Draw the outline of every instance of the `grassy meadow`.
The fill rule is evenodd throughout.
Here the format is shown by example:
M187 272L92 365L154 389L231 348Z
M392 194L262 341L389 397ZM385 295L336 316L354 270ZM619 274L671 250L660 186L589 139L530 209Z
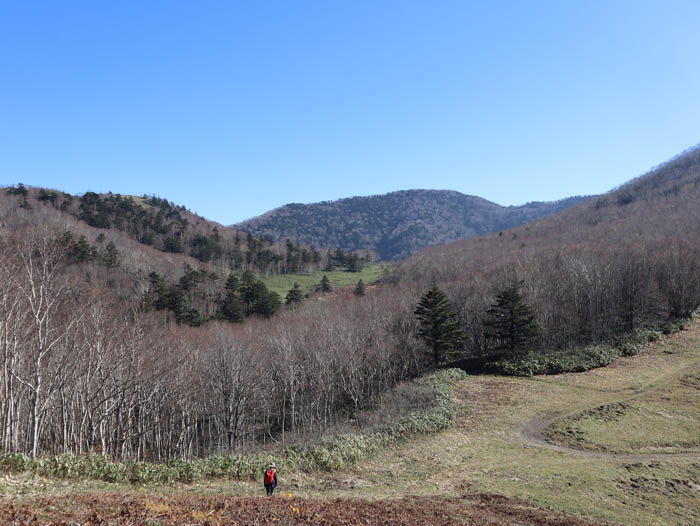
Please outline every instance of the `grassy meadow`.
M294 283L298 283L304 294L312 294L320 284L322 277L326 275L332 288L354 287L361 278L366 286L379 280L390 266L385 264L375 264L366 266L359 272L349 272L341 270L337 270L328 272L324 271L319 271L311 273L288 274L284 274L261 278L269 290L276 292L284 300L289 290L293 287Z

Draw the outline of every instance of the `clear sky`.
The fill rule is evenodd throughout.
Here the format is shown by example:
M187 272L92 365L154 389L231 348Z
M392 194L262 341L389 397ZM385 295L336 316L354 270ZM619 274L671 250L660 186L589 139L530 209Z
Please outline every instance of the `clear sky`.
M415 188L452 189L507 205L608 191L700 141L700 0L569 0L545 1L353 0L177 1L173 0L55 1L0 0L0 183L49 187L76 194L87 191L159 195L220 223L232 224L290 202L311 202Z

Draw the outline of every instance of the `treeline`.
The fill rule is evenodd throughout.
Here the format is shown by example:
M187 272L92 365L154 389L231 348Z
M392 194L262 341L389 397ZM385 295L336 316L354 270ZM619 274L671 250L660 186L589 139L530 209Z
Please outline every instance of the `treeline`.
M120 296L114 292L129 289L125 283L112 290L109 284L131 280L117 267L98 266L104 275L86 280L87 264L72 264L72 248L57 236L24 231L0 238L0 449L31 454L67 452L100 452L116 459L162 460L248 450L265 443L289 442L290 435L317 434L378 401L381 394L401 380L416 375L425 368L423 348L413 340L412 304L414 293L402 289L359 297L348 291L342 301L304 303L275 317L274 322L255 317L244 324L210 323L198 329L166 322L159 311L148 312L137 295ZM246 289L256 285L245 276L237 283L229 283L228 290L242 299L244 309L256 307L245 299ZM177 287L186 295L189 280L207 280L211 277L191 268ZM173 297L165 292L151 295L155 303Z
M688 318L700 305L700 245L683 240L669 240L663 243L652 242L644 246L634 245L594 251L569 249L566 254L551 252L523 259L516 258L501 268L495 267L488 273L470 271L454 276L452 280L440 282L439 290L444 292L448 305L438 305L428 293L423 296L423 311L416 311L419 316L443 314L436 334L425 339L433 349L438 363L466 357L475 369L484 368L502 372L513 371L519 374L548 373L585 369L606 364L613 358L631 351L623 347L639 333L651 338L667 329L677 320ZM606 343L610 349L594 347Z
M20 207L31 210L34 205L50 206L74 217L92 227L100 229L113 229L125 233L131 238L143 244L168 253L188 255L203 263L211 263L220 268L240 271L251 270L261 274L283 274L303 272L311 272L330 267L344 268L351 272L361 270L362 266L372 262L373 258L369 251L361 255L340 250L322 253L314 246L305 246L288 241L283 244L212 224L167 200L154 196L131 197L114 194L101 195L94 192L87 192L81 196L75 197L65 193L40 189L29 189L21 184L6 188L6 194L17 197Z
M503 369L512 373L554 372L596 362L587 349L608 343L624 347L623 337L692 313L700 304L700 157L680 172L669 166L658 168L656 185L626 186L634 198L621 203L611 192L608 207L586 202L553 217L491 236L427 250L403 264L390 283L363 295L347 290L323 301L306 301L269 319L253 315L242 324L210 322L198 328L172 322L173 313L184 321L260 313L255 278L238 271L214 272L215 265L186 268L176 281L170 279L183 264L183 257L148 249L144 261L159 261L164 269L148 276L126 271L120 261L134 254L119 254L120 264L110 267L75 237L68 242L32 223L33 213L10 195L16 209L3 215L4 235L0 241L0 448L37 455L41 452L100 452L118 459L161 460L252 449L264 444L288 443L301 435L318 434L349 417L356 422L362 408L371 407L396 382L419 374L448 359L443 350L490 361L526 359L529 363ZM426 291L443 290L449 310L442 313L449 323L449 347L434 347L425 324L431 310ZM520 337L509 338L505 319L510 311L519 312ZM668 193L668 183L684 190ZM94 258L80 263L82 253ZM128 268L139 268L135 258Z
M396 277L399 282L420 284L424 292L437 285L448 297L463 336L457 346L464 357L498 362L502 357L503 335L494 334L492 315L498 298L516 283L518 296L533 314L538 333L511 358L521 365L501 369L527 373L581 369L609 362L611 357L628 352L626 340L642 334L652 337L670 327L675 320L689 317L700 305L700 212L696 205L700 195L700 149L694 149L609 194L578 205L561 213L503 233L426 250L400 267Z

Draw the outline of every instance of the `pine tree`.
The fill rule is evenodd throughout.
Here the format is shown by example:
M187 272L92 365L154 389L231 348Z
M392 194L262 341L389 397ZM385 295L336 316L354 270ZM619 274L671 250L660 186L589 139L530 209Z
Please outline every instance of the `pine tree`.
M362 279L360 279L357 283L354 290L354 294L357 296L364 296L365 294L365 286Z
M240 283L238 279L235 274L231 272L228 277L225 286L225 290L228 292L232 292L238 294L240 291Z
M332 289L330 282L326 275L324 274L320 283L320 291L323 292L330 292Z
M242 322L245 317L245 307L241 301L239 288L240 284L234 273L230 273L225 286L226 293L220 305L221 315L225 320L232 322Z
M95 258L96 254L95 255L96 248L91 246L84 235L81 235L80 237L73 247L72 256L73 261L80 263L90 261Z
M195 270L189 264L184 263L183 267L184 273L178 281L177 285L170 287L169 302L169 307L174 313L177 324L184 324L195 327L203 324L205 320L203 315L191 305L193 293L199 283L201 283L204 277L203 273Z
M279 294L273 291L268 291L265 285L261 282L259 282L264 290L260 300L257 304L255 313L269 318L279 310L282 304Z
M245 271L242 276L242 282L240 286L240 295L242 303L244 306L246 315L257 314L267 317L271 317L281 306L281 297L276 293L268 290L265 284L261 281L257 279L252 271Z
M346 259L346 266L348 272L358 272L361 270L361 266L359 256L356 254L349 254Z
M150 273L148 277L150 286L144 298L144 305L147 310L154 309L159 310L168 308L169 287L161 275L154 271Z
M259 292L256 288L257 280L254 273L251 270L247 270L242 274L240 288L240 297L245 309L246 316L255 312L255 305L258 299Z
M303 292L302 292L298 283L294 283L293 288L289 290L286 296L285 301L285 305L293 305L302 301L304 297Z
M431 349L435 365L445 360L448 354L457 350L461 347L463 335L453 308L443 291L437 287L433 287L421 298L414 312L420 324L418 334Z
M103 261L105 265L109 268L113 268L118 265L119 257L119 252L114 243L111 241L105 246L105 252L103 256Z
M19 207L27 209L32 209L27 199L28 193L29 193L25 186L20 182L17 187L11 187L7 189L6 193L9 195L18 195L20 203Z
M524 283L515 281L499 292L496 297L496 302L486 311L487 317L484 323L487 336L496 341L495 350L511 358L524 353L531 349L534 345L538 332L535 316L530 306L524 302L519 291Z
M333 254L332 256L334 263L335 266L339 267L343 267L346 265L347 259L345 254L342 250L341 248L337 248Z

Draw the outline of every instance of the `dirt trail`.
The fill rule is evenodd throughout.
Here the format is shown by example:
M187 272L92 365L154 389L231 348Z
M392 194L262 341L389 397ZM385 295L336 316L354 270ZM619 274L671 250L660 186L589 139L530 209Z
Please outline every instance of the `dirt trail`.
M518 440L528 445L541 447L551 450L564 452L588 458L610 460L624 462L684 461L700 461L700 451L696 448L674 452L651 454L617 454L573 448L550 442L545 437L545 430L559 420L576 416L586 411L605 405L624 402L629 402L658 390L670 382L678 379L689 373L696 373L700 368L700 359L685 366L660 376L652 382L635 390L633 395L626 392L610 392L609 396L592 404L578 406L565 411L551 411L543 414L539 414L520 424L515 431ZM693 330L698 331L697 322Z
M581 413L583 410L570 413L552 412L536 416L521 424L516 430L516 434L519 440L526 444L546 448L551 450L564 452L588 458L610 460L614 460L627 463L638 462L673 461L700 461L700 451L693 449L687 451L652 454L617 454L578 449L552 443L546 440L544 433L547 428L558 420Z

